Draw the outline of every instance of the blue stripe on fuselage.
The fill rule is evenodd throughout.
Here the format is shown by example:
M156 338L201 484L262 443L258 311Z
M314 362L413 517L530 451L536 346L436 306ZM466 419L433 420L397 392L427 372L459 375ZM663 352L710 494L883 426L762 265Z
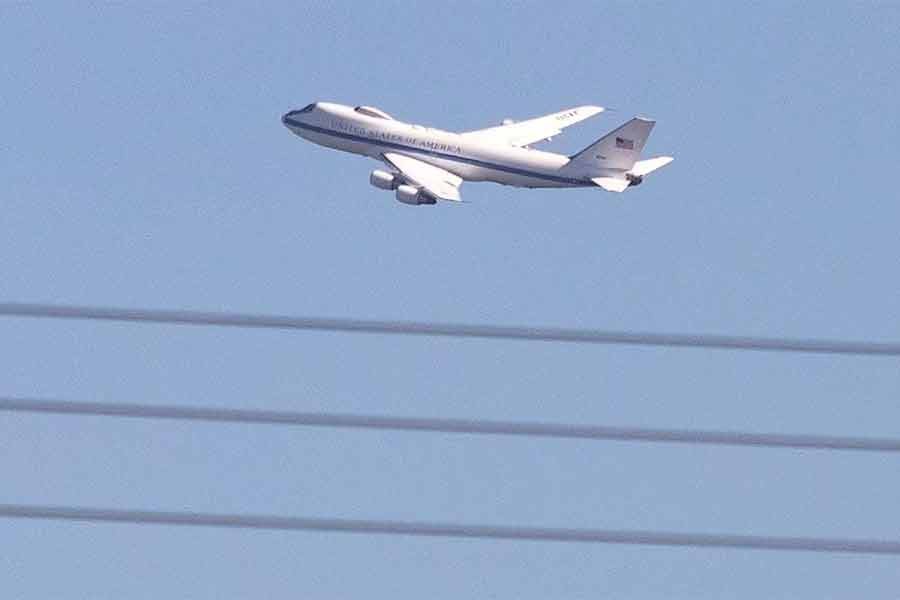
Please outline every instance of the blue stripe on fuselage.
M534 178L573 184L583 186L590 185L589 181L578 179L549 175L541 173L456 155L439 152L423 148L387 141L374 139L302 123L286 117L283 121L290 126L308 130L318 133L355 141L364 142L372 145L419 153L455 161L462 162L489 169L507 172Z

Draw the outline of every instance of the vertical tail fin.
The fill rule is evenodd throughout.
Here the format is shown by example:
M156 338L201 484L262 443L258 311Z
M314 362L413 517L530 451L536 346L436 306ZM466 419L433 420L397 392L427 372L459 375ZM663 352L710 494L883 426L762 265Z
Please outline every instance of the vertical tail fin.
M635 165L654 125L655 121L648 119L636 117L601 138L580 152L570 157L570 167L588 170L615 170L628 171Z

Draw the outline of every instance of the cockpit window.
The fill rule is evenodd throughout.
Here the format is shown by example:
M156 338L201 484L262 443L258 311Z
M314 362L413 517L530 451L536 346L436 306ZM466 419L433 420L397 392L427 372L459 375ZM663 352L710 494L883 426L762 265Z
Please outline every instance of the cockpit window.
M315 103L312 103L297 111L299 113L305 113L310 112L316 107Z
M354 108L355 112L368 116L382 119L393 120L393 117L381 110L373 107L367 106L358 106Z

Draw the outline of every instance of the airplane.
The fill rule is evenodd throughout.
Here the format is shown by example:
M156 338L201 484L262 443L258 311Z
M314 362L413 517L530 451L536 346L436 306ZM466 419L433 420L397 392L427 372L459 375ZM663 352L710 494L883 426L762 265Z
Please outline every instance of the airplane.
M388 170L376 169L370 173L370 183L377 188L394 192L398 201L410 205L434 205L439 200L461 202L459 188L464 181L488 181L510 186L535 188L598 187L611 192L622 192L641 183L645 176L670 163L674 158L667 156L638 160L655 121L637 116L570 157L532 148L535 143L549 140L567 127L605 111L601 106L585 105L540 117L517 122L507 119L498 126L458 133L402 122L372 106L352 107L330 102L316 102L283 115L282 122L291 132L318 145L370 157L384 163Z

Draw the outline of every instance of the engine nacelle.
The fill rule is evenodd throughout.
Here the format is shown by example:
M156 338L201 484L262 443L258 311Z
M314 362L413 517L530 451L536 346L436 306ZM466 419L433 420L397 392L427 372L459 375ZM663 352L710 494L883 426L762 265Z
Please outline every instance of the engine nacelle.
M436 200L422 193L415 187L407 185L399 185L396 189L396 198L399 202L410 205L435 204Z
M397 188L399 183L393 174L380 170L373 170L370 175L370 183L377 188L390 191Z

